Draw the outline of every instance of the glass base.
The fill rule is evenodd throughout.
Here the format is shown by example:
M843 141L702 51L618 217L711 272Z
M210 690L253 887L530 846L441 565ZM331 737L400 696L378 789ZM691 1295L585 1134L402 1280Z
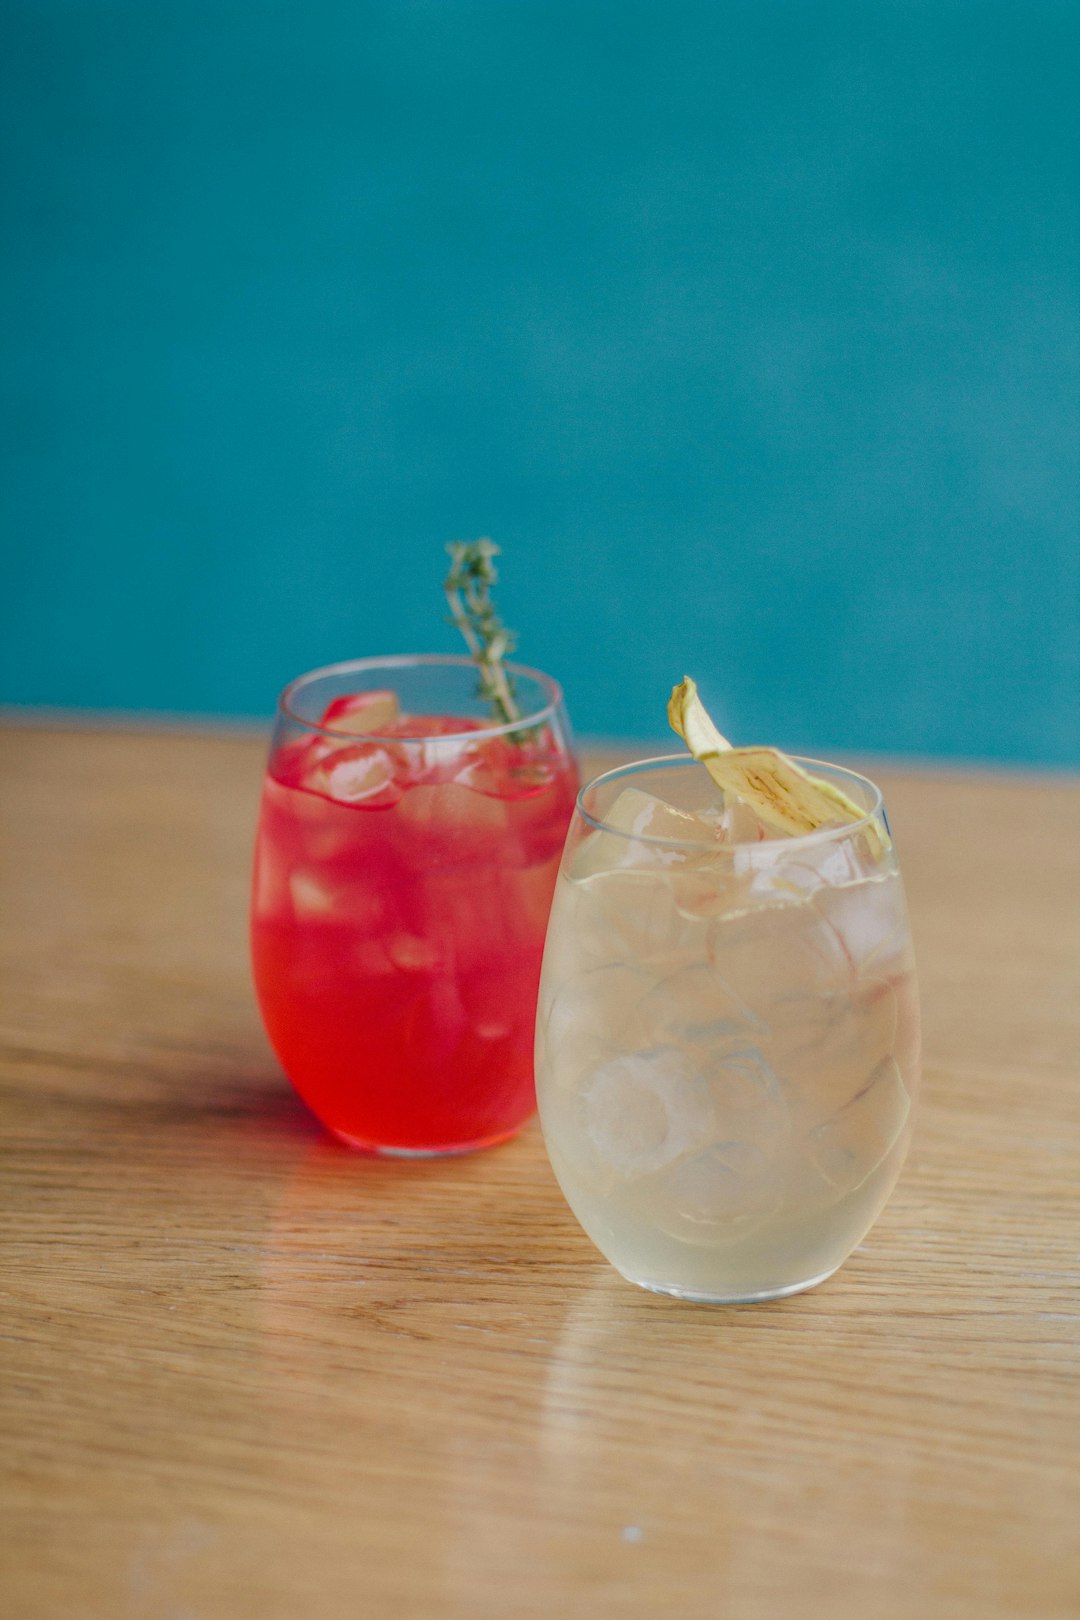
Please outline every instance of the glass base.
M338 1140L353 1151L371 1156L396 1160L427 1160L460 1156L497 1146L519 1134L529 1121L525 1120L508 1131L464 1142L426 1147L403 1147L372 1142L355 1137L336 1129L331 1132Z
M698 1292L654 1280L635 1277L624 1271L619 1272L626 1280L650 1292L672 1296L693 1303L730 1305L760 1303L784 1298L813 1289L835 1274L839 1267L834 1267L810 1278L782 1286L748 1293Z

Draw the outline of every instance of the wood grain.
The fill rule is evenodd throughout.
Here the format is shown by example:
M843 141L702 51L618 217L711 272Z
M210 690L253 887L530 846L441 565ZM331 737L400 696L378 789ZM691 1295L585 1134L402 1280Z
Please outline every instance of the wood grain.
M19 729L0 732L0 1097L3 1158L1 1612L15 1620L350 1620L354 1617L654 1616L891 1620L1073 1620L1080 1611L1079 1193L1080 790L1064 779L880 772L908 881L925 1003L928 1069L917 1143L898 1191L869 1239L830 1283L805 1297L751 1308L696 1307L634 1291L598 1258L560 1200L536 1130L485 1156L415 1165L366 1162L323 1138L276 1070L259 1029L246 970L245 892L263 745L239 736Z

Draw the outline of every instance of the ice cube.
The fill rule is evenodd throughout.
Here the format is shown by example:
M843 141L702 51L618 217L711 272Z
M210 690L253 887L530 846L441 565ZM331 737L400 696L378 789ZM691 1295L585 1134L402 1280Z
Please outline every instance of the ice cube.
M626 1178L650 1174L710 1142L714 1121L706 1084L683 1051L673 1047L619 1056L594 1072L585 1081L581 1094L583 1122L587 1137L602 1166Z
M722 846L716 856L677 880L680 906L689 912L717 918L764 907L788 905L808 899L827 885L857 881L866 875L866 868L855 842L847 838L834 844L825 842L807 847L801 840L794 840L765 828L761 840ZM743 806L751 817L754 812Z
M598 830L594 830L583 837L570 854L566 868L568 877L574 881L583 881L596 875L623 869L632 864L634 857L634 845ZM661 864L658 860L650 863L657 866Z
M382 735L399 720L399 702L396 694L388 690L376 690L369 692L346 694L334 699L326 708L319 723L323 727L334 732L355 735Z
M517 1051L526 1051L533 1046L536 1030L534 976L520 960L485 973L475 973L458 976L459 991L473 1030L483 1040L489 1042L514 1036Z
M701 923L709 922L744 907L743 888L736 863L737 851L721 848L715 853L687 861L683 867L670 876L677 909L684 918Z
M790 1127L789 1114L777 1076L758 1047L745 1043L731 1045L712 1054L713 1060L708 1070L708 1082L716 1123L717 1136L724 1141L737 1141L751 1145L766 1159L774 1159L787 1142Z
M888 1056L877 1065L860 1091L828 1120L817 1127L810 1135L811 1155L822 1176L843 1195L855 1191L883 1161L900 1139L907 1123L910 1109L910 1100L895 1060Z
M476 791L507 800L527 800L544 794L555 780L563 762L550 739L546 744L513 741L506 736L485 737L482 733L461 761L454 778Z
M253 913L260 920L266 920L283 913L287 914L288 902L287 878L284 865L277 857L271 839L260 837L257 847L253 888Z
M336 906L336 897L333 887L323 878L315 873L301 869L292 871L287 881L294 915L300 920L316 920L332 915Z
M567 878L578 890L575 918L576 947L581 958L599 960L619 957L647 962L664 962L670 971L682 959L700 958L708 948L704 920L682 904L689 893L703 886L710 895L723 876L710 870L717 846L709 822L630 787L621 793L608 819L628 830L664 829L664 837L674 828L681 840L691 836L697 841L680 849L605 830L592 832L572 850L566 869Z
M712 1048L729 1045L733 1037L749 1034L763 1026L750 1009L707 962L697 960L660 980L641 1003L640 1012L653 1040L672 1040Z
M396 810L400 853L409 864L422 869L488 863L494 866L502 859L509 832L509 819L505 804L451 781L432 785L416 785L407 789Z
M784 1003L845 986L852 977L851 964L830 922L809 903L795 903L753 908L717 919L711 938L711 961L720 979L765 1024L770 1026L783 1011Z
M865 875L851 840L808 847L780 838L774 838L758 846L735 851L736 869L745 880L748 893L753 901L806 899L825 886L856 881Z
M702 816L682 810L631 786L621 792L603 819L606 827L589 833L577 847L570 865L570 877L581 879L628 867L658 869L679 866L694 854L692 850L665 847L670 842L708 847L716 845L715 825ZM646 838L667 842L645 843Z
M308 922L330 920L347 925L354 938L384 933L386 925L386 895L364 877L358 878L354 870L324 864L312 867L294 867L287 878L290 909L297 920Z
M879 1063L897 1052L898 999L890 982L873 979L857 982L844 991L786 1002L773 1025L770 1053L794 1110L809 1123L829 1116L853 1098Z
M402 716L390 729L389 735L402 739L401 750L408 781L436 785L462 780L467 770L482 759L481 744L488 735L488 728L479 720L462 716L434 715Z
M628 869L661 870L666 863L664 851L655 851L631 840L599 830L595 830L585 835L572 851L567 867L568 876L574 881L584 881L597 876Z
M716 828L723 841L728 844L755 844L770 838L770 831L752 808L744 801L733 795L727 795Z
M430 973L441 965L442 955L437 942L429 938L403 932L389 934L385 942L386 953L393 965L401 971L408 973Z
M855 881L866 874L850 841L836 846L809 847L758 824L762 835L756 842L753 837L739 843L721 843L714 852L690 861L674 878L679 906L689 914L718 918L768 906L790 905L809 898L827 884ZM722 832L732 813L730 806L719 822ZM742 806L747 815L754 818L754 811ZM750 829L736 825L740 834Z
M402 789L398 780L402 761L390 749L373 744L360 744L336 748L319 760L310 778L310 784L315 790L340 803L357 805L363 804L371 808L388 808L401 798Z
M547 864L561 853L567 834L575 789L570 762L551 753L542 754L531 746L511 744L502 736L480 742L460 752L457 764L448 778L480 795L493 798L510 807L508 820L513 836L504 853L506 861L518 867Z
M782 1203L784 1184L774 1159L752 1143L726 1140L665 1170L655 1190L656 1223L669 1235L693 1245L717 1247L741 1241L773 1214Z
M302 785L306 778L322 757L334 746L322 737L308 737L286 744L274 752L268 767L270 777L278 782L291 787Z
M640 789L629 787L621 791L610 809L602 818L606 826L631 837L643 837L711 844L716 840L715 825L697 814L676 807Z
M586 964L622 959L659 967L665 973L686 960L701 960L708 948L707 923L680 913L670 877L663 870L625 870L605 871L574 885L571 952L574 960Z
M824 883L837 886L870 878L876 878L895 870L894 859L890 852L872 851L864 834L845 834L839 837L824 839L805 850L800 857L815 869Z
M333 751L329 745L316 754L304 746L294 751L288 765L289 777L278 776L279 755L272 760L265 790L265 813L273 818L273 824L288 826L287 845L315 865L344 851L354 830L341 823L347 819L327 813L325 788L318 774L322 758ZM275 840L286 835L275 832Z
M644 996L656 981L636 967L615 963L571 976L556 986L547 974L542 983L538 1013L538 1042L542 1047L542 1061L551 1067L556 1083L563 1087L575 1087L582 1074L596 1068L628 1046L645 1044L645 1033L637 1010Z
M905 954L909 943L909 931L901 883L897 873L885 872L875 878L822 888L814 896L813 905L835 931L853 967L859 972L883 972L882 963L899 961Z

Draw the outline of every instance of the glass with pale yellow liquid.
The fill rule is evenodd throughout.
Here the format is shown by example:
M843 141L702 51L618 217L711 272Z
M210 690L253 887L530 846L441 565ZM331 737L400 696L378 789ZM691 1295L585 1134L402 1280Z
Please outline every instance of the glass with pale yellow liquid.
M919 1013L912 946L903 889L880 793L868 780L834 766L784 761L844 803L843 819L797 836L781 831L689 757L649 760L607 773L582 790L561 865L547 938L538 1010L536 1069L538 1101L547 1149L562 1190L586 1233L623 1276L644 1287L694 1300L734 1302L773 1298L811 1288L832 1274L868 1232L896 1183L909 1143L920 1070Z

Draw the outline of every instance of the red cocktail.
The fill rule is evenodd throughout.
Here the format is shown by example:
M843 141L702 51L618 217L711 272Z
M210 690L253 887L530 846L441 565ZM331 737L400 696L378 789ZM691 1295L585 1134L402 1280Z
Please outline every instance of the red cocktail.
M314 673L289 687L283 698L263 795L256 851L252 933L256 988L270 1040L295 1088L324 1124L352 1146L400 1154L443 1153L488 1145L512 1135L534 1110L533 1047L536 998L548 910L578 781L558 688L544 676L516 669L523 719L511 725L491 725L474 695L474 670L468 658L370 660Z

